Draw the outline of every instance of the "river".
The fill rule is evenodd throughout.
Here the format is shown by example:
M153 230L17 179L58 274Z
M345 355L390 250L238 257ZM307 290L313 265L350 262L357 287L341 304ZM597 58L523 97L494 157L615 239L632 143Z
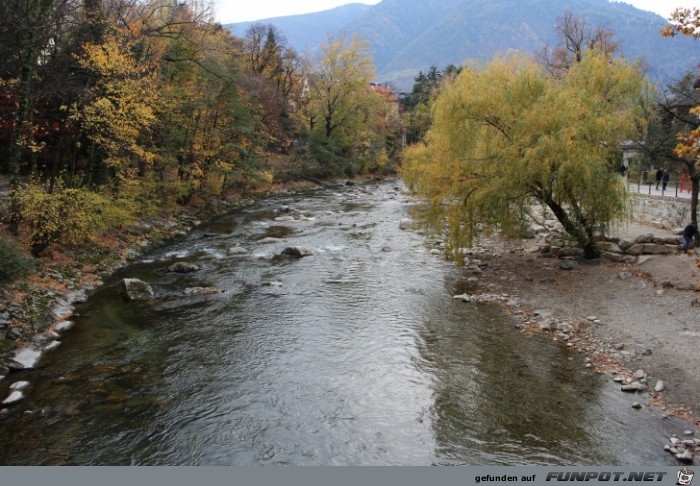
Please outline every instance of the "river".
M637 411L630 406L634 398L623 394L608 379L586 368L580 354L542 336L526 338L498 306L457 302L452 296L464 290L466 276L461 269L430 252L432 248L418 230L399 230L400 219L408 217L411 202L392 181L351 187L339 186L300 194L284 193L201 226L191 234L154 251L114 276L78 310L81 316L58 349L46 355L39 369L12 375L32 382L31 394L18 406L25 410L1 422L0 463L4 465L512 465L676 464L662 449L672 421L654 418L648 409ZM129 303L119 295L118 285L122 277L139 277L154 286L156 299ZM173 261L195 262L202 270L187 275L167 272ZM294 258L278 256L287 245L311 248L313 256ZM217 286L223 293L204 296L184 296L185 287ZM227 249L241 245L249 254L228 256ZM257 244L264 237L281 238L277 243Z

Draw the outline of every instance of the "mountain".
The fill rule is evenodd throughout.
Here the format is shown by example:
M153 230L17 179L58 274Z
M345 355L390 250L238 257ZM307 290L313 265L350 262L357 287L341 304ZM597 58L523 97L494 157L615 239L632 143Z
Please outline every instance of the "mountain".
M323 41L328 33L339 34L357 33L362 39L369 41L380 81L389 82L402 90L410 90L415 75L434 66L441 68L451 64L459 65L470 59L488 60L496 53L516 49L531 53L541 52L544 47L556 45L555 25L567 10L593 27L602 26L614 31L623 55L631 59L641 59L648 65L650 78L661 85L677 80L690 71L695 70L700 59L700 41L679 37L671 39L661 37L660 31L667 22L661 16L637 9L629 4L604 0L385 0L374 6L354 4L319 13L284 17L262 21L275 25L286 35L290 45L302 52L309 52ZM228 26L239 36L247 23Z
M251 26L258 23L275 25L285 36L290 46L301 53L311 52L325 41L328 33L336 33L342 31L346 26L367 13L371 6L363 4L349 4L329 10L307 14L272 18L253 22L244 22L225 25L233 34L239 37L244 37L247 29Z

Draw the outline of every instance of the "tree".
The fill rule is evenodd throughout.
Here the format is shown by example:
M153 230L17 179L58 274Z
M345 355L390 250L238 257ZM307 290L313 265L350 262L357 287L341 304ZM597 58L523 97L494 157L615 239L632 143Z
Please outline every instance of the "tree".
M696 105L690 109L689 114L684 113L685 117L684 121L686 126L690 126L691 130L680 130L677 135L677 144L672 152L676 159L683 163L691 181L692 190L691 197L691 220L698 228L698 200L700 192L700 125L697 120L697 116L700 116L700 105ZM673 37L678 34L700 39L700 8L686 9L679 8L672 13L669 23L661 33L667 37ZM673 110L665 110L673 115ZM694 115L691 119L687 115ZM698 88L696 83L694 90Z
M540 57L541 61L546 67L551 75L555 77L561 77L576 63L581 62L585 53L594 50L611 57L619 50L619 44L614 38L614 32L602 26L590 27L584 18L577 17L571 12L567 10L563 17L558 18L555 30L559 38L559 45L553 49L545 47Z
M351 160L360 152L377 125L385 100L371 89L371 85L375 72L371 58L366 55L367 44L355 38L348 43L344 38L334 39L330 37L322 47L320 56L307 72L308 95L301 114L305 127L311 138L311 150L317 162L323 162L320 172L329 175L348 167Z
M619 141L636 135L645 122L641 106L647 84L638 69L621 60L612 61L601 52L592 51L569 69L562 79L547 76L546 69L521 55L495 59L482 71L466 68L455 81L446 85L435 102L432 127L423 143L407 149L403 170L407 183L428 202L431 226L441 232L446 225L447 238L453 251L464 243L470 243L481 234L498 228L511 235L521 233L534 204L548 208L583 249L586 259L600 255L596 245L596 232L604 225L625 215L625 189L614 173L618 162L611 156Z

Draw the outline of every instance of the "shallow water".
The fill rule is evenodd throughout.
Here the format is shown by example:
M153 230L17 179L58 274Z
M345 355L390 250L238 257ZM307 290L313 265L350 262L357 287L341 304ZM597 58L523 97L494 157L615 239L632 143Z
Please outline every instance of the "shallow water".
M451 298L465 286L466 277L460 269L434 255L418 231L399 231L399 221L409 215L410 202L391 184L325 189L306 194L277 196L203 226L189 236L153 252L118 275L78 310L82 316L59 349L47 355L38 370L12 375L33 382L33 391L2 424L1 464L158 465L422 465L437 464L512 465L675 464L662 449L666 433L679 427L673 420L660 420L648 410L631 410L632 402L643 398L623 394L607 379L586 369L580 355L543 337L524 338L497 306L465 304ZM118 295L117 284L123 276L143 278L153 286L158 298L147 302L126 302ZM167 267L179 259L196 263L203 270L187 275L168 274ZM314 256L298 259L277 256L287 245L311 248ZM225 290L219 295L186 297L184 288L211 285ZM305 221L286 221L288 206L306 216ZM227 256L228 247L248 247L249 255ZM279 243L257 244L257 239L270 236L285 239Z

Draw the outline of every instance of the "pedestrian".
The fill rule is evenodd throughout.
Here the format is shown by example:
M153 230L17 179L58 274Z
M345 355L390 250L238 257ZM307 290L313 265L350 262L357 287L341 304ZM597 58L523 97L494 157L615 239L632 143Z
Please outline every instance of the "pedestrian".
M655 176L656 186L657 191L659 188L659 184L660 184L663 173L663 169L661 168L657 169Z
M623 177L624 177L627 171L627 168L623 161L619 167L618 170L619 174Z
M670 174L669 174L667 169L664 168L663 171L661 178L662 186L662 192L666 191L667 185L668 183L670 178Z
M686 252L691 248L691 243L695 235L697 230L695 225L692 222L684 228L683 235L684 240L683 251Z

